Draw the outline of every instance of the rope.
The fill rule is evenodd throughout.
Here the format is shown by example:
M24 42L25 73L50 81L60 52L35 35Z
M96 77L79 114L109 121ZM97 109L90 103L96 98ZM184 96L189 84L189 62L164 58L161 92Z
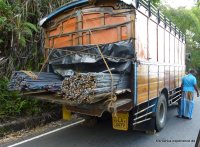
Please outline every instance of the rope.
M34 80L38 79L38 76L34 73L31 71L26 71L22 70L20 71L24 73L33 79Z
M100 48L98 44L96 44L98 50L104 62L104 64L105 64L108 71L110 75L111 79L111 98L106 101L105 103L109 102L108 107L108 111L112 111L110 110L113 109L113 112L116 117L116 115L117 111L116 106L114 102L116 102L117 98L114 92L114 85L113 87L114 83L113 80L113 76L110 68ZM88 24L86 19L85 18L85 22L89 29L88 29L90 33L92 38L93 38L94 42L96 42L96 39L94 37L92 32L90 28L91 28ZM81 14L83 18L83 13L81 10Z

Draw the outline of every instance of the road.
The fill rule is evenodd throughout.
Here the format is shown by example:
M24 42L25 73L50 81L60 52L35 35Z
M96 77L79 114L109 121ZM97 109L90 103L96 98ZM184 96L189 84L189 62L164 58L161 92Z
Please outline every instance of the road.
M195 107L192 120L180 119L175 117L177 113L177 107L172 107L168 109L167 122L166 127L160 132L153 135L146 134L142 132L132 131L125 132L113 130L109 121L105 122L101 122L96 125L92 127L88 127L81 125L75 126L68 128L63 129L59 131L27 142L19 145L16 147L142 147L146 146L151 147L192 147L195 145L195 141L198 135L200 127L200 98L195 98ZM19 141L9 144L14 144L20 141ZM25 138L26 140L31 138Z

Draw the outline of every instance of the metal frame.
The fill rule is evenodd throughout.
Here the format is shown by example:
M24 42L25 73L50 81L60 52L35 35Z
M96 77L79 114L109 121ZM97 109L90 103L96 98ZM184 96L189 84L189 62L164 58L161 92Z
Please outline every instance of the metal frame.
M176 27L177 26L170 21L172 20L167 19L166 16L161 13L160 10L155 7L151 2L151 1L140 0L136 0L136 9L139 9L140 6L143 6L148 12L149 17L151 17L153 14L158 20L158 25L161 22L163 22L165 26L165 27L169 27L170 28L170 32L173 31L176 33L174 34L180 34L179 37L180 40L181 38L183 42L185 39L185 35Z
M137 63L134 63L134 76L133 80L134 86L133 85L134 88L133 93L134 91L133 103L134 101L134 106L137 106L137 102L138 104L137 99L137 86L138 88L137 84L137 80L138 82L137 77L137 71L138 73L137 67Z
M150 100L148 103L148 106L140 110L138 109L140 109L140 105L138 105L136 109L137 111L137 112L133 114L133 118L132 122L133 121L132 125L135 126L144 122L151 120L153 118L151 117L155 112L156 110L157 100L153 99L154 100Z
M47 16L40 21L40 26L44 26L46 22L50 21L50 20L61 13L66 11L75 7L79 7L80 6L89 4L89 0L78 0L68 3L65 5L59 8L52 13Z

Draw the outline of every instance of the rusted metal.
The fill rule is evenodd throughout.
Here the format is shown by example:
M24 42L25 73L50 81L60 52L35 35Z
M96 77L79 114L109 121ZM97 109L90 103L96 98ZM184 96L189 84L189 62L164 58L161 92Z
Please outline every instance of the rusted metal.
M107 94L112 92L112 90L111 79L107 73L91 73L85 74L87 73L80 73L67 78L66 77L64 81L63 82L61 90L61 94L68 103L69 104L93 103L101 100L107 98L111 95ZM130 88L129 83L129 78L127 75L113 74L113 82L114 90L121 90Z
M21 91L31 91L31 92L44 90L49 91L55 92L60 90L61 85L62 83L62 79L60 76L53 73L44 72L38 73L37 72L33 73L34 75L34 77L27 73L28 72L20 71L16 71L15 73L14 71L11 80L11 81L8 86L9 90L11 90L16 91L14 90ZM38 78L35 78L36 77Z

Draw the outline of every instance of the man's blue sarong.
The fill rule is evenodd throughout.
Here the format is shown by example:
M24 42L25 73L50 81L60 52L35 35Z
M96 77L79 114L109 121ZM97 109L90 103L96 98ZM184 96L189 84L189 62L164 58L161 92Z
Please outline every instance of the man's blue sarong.
M178 115L180 116L189 117L187 118L192 118L192 115L194 107L194 94L193 92L189 92L191 93L191 96L188 95L188 92L183 92L183 94L179 104Z

